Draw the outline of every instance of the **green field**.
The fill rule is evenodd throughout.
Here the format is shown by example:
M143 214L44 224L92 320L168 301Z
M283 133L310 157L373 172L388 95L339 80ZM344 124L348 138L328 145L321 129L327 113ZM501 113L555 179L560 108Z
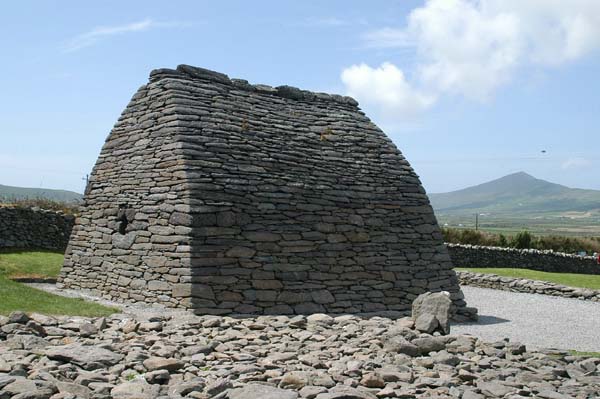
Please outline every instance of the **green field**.
M74 202L82 200L82 194L71 191L50 189L17 187L13 186L0 185L0 202L12 202L15 200L21 200L25 199L30 200L45 200L67 202Z
M584 352L572 350L568 352L573 356L591 357L600 358L600 352Z
M39 290L11 280L10 278L21 277L33 277L37 278L56 277L59 273L63 258L63 254L46 251L17 251L13 252L0 252L0 314L6 315L15 310L55 315L104 316L115 312L118 310L80 299L62 297Z
M546 215L530 216L532 215L521 215L518 217L511 217L506 215L498 216L494 216L480 215L478 221L478 230L496 234L512 235L525 230L531 232L532 234L544 236L549 235L557 235L571 237L587 237L600 236L600 217L596 216L592 216L583 218ZM461 216L457 215L449 215L442 212L436 212L436 216L441 227L445 227L461 229L475 229L475 214Z
M546 281L567 286L583 288L596 289L600 290L600 275L575 274L567 273L553 273L537 271L527 269L507 268L455 268L459 271L468 271L480 273L494 274L502 276L535 280Z
M63 254L49 251L37 250L39 251L13 251L0 253L0 273L10 278L30 277L33 278L57 278L63 261Z
M441 226L456 228L475 228L476 215L478 215L479 230L495 233L512 234L525 230L537 235L588 236L600 236L600 190L587 190L571 188L536 178L524 172L518 172L485 183L446 193L430 193L429 197L437 218Z

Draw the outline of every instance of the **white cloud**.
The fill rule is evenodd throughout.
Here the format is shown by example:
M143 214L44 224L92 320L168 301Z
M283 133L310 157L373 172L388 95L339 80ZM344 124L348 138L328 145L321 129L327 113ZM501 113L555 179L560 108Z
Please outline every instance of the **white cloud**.
M600 48L600 2L596 0L530 0L526 1L518 0L481 0L483 5L482 12L493 13L510 13L518 20L521 40L524 45L523 62L530 62L541 65L557 65L583 57Z
M425 7L414 10L409 17L409 23L405 32L416 44L416 50L423 63L417 68L421 79L431 90L463 94L468 97L483 100L497 87L509 79L511 70L517 65L521 47L517 21L514 15L501 12L488 14L483 12L472 2L464 0L433 0L426 3Z
M346 87L348 94L361 100L364 104L377 106L386 117L393 114L411 115L428 107L434 103L434 98L414 90L405 79L403 72L391 63L383 63L379 68L372 68L366 64L354 65L343 70L341 78Z
M590 165L591 165L591 161L585 158L579 157L574 157L568 159L561 164L561 168L566 170L571 169L578 169L586 167Z
M423 6L415 9L408 16L406 26L401 28L387 27L365 33L363 39L368 47L414 51L417 57L414 72L414 79L401 85L404 92L415 92L414 87L420 87L419 91L429 93L426 98L436 98L445 93L459 95L478 101L487 101L498 88L507 83L525 66L553 67L582 58L600 49L600 0L427 0ZM420 96L415 96L415 108L422 109Z
M63 52L74 52L93 45L100 41L109 37L128 33L141 32L156 28L180 27L189 26L185 23L175 22L157 22L152 19L144 19L144 20L124 25L97 27L89 31L79 35L69 40L63 47Z

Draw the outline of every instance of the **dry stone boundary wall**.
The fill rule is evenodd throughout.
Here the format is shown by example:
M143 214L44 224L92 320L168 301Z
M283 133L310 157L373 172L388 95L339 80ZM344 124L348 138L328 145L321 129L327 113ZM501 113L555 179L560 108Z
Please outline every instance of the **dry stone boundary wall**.
M64 251L67 246L70 234L74 224L74 217L57 212L35 208L0 207L0 248L30 248L56 250Z
M453 244L448 243L447 247L451 258L455 267L476 268L520 268L548 272L572 273L581 274L600 274L600 266L595 258L591 256L580 256L563 253L530 249L522 249Z
M457 272L461 285L465 285L516 292L532 293L570 298L600 302L600 290L595 290L575 287L571 287L544 281L506 277L493 274L489 274L460 271Z

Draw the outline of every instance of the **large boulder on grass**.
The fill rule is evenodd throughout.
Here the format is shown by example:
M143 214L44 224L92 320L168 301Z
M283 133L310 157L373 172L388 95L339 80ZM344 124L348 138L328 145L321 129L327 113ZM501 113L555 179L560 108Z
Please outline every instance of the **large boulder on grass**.
M448 292L443 291L434 293L429 292L419 295L412 304L412 316L417 330L431 334L435 331L439 331L443 334L449 334L450 330L450 310L452 303Z

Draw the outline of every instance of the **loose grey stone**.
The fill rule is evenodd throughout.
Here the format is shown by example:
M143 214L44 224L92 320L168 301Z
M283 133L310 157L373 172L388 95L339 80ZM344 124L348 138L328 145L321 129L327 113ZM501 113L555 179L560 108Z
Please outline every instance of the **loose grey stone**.
M116 364L125 357L109 350L93 346L85 346L77 343L67 344L69 345L50 347L46 349L45 354L48 358L73 363L87 370L92 370Z
M160 388L158 385L152 385L140 380L126 382L118 385L111 389L110 394L112 398L117 399L154 399L159 396Z
M160 370L175 371L181 368L184 364L180 361L176 359L170 358L152 357L143 361L143 364L146 369L150 371Z
M62 394L70 394L74 395L78 398L83 399L88 399L91 397L92 393L90 389L84 386L77 384L65 382L57 382L56 384L58 391Z
M434 318L439 324L441 331L445 334L449 334L450 330L450 310L452 302L448 293L444 292L433 293L429 292L419 295L412 305L412 315L416 328L422 331L430 333L434 331L430 328L437 328L437 326L433 327L436 324L430 319Z
M7 384L3 387L2 391L12 396L22 393L32 392L37 390L37 385L32 381L21 377L14 379L11 383Z
M8 319L8 323L14 323L23 324L27 323L30 319L28 315L25 313L21 311L14 311L9 314Z
M358 390L358 389L346 386L337 386L329 391L330 392L320 394L316 396L316 399L376 399L376 396L368 392Z
M477 386L481 391L484 395L488 395L488 396L501 398L510 393L515 391L515 388L511 387L495 382L477 382Z
M313 399L319 394L327 392L327 388L320 386L306 386L301 389L298 392L301 398Z
M384 349L389 352L404 354L411 356L417 356L419 353L419 348L415 345L408 341L402 336L395 336L387 339L384 344Z
M293 391L282 389L266 385L256 384L247 384L240 388L233 389L228 391L227 396L228 399L247 399L251 398L272 399L297 399L299 394Z

